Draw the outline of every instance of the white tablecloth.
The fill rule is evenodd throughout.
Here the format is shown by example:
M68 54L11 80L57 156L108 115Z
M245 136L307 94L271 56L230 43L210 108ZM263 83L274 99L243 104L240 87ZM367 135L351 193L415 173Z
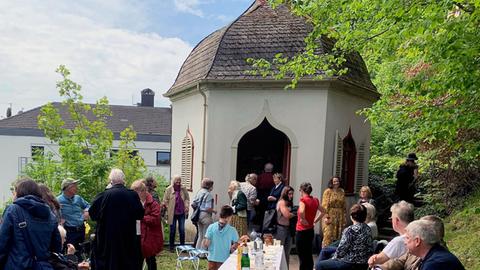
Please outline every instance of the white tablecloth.
M273 269L278 270L288 270L288 266L286 262L286 258L284 252L283 246L267 246L265 250L264 261L266 261L269 257L273 263ZM228 259L222 264L219 270L235 270L237 266L237 255L235 251L234 253L230 255ZM254 262L254 258L250 257L251 263L251 269L254 270L255 268Z

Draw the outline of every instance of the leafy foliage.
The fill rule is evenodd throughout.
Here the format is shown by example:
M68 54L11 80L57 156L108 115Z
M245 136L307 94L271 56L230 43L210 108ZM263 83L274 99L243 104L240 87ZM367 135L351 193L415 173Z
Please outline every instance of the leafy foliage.
M128 185L135 180L141 178L145 172L145 167L144 160L133 150L135 147L134 141L136 138L136 133L130 126L120 133L120 138L119 149L117 155L115 155L115 159L116 167L120 169L124 172Z
M287 4L294 13L304 17L313 25L313 30L306 40L307 44L306 51L292 58L281 61L274 60L269 68L264 59L257 62L277 73L281 77L286 74L283 70L287 68L294 76L293 85L303 76L312 75L319 70L324 70L327 76L331 74L339 75L347 70L341 65L347 54L357 51L365 58L373 79L382 95L381 100L364 112L374 124L388 121L409 127L408 140L411 145L440 150L445 153L454 152L460 153L463 159L474 160L480 156L480 141L478 135L480 128L480 44L478 40L480 33L479 2L474 0L459 1L416 1L394 0L390 1L368 0L336 1L319 0L270 0L272 5ZM321 38L328 38L336 41L333 50L321 56L313 56Z
M139 156L128 155L133 151L136 134L132 128L128 128L121 133L121 137L119 154L113 157L109 154L113 141L113 133L107 126L106 120L111 114L107 98L102 98L93 106L82 103L81 86L70 79L70 71L63 65L56 70L62 77L61 81L57 82L57 88L61 97L65 98L61 105L68 109L69 119L62 119L56 107L50 103L43 107L38 118L39 127L51 141L59 145L59 153L48 152L44 155L37 155L34 162L28 163L25 174L37 180L45 183L57 194L60 190L60 183L66 176L81 180L79 193L89 200L105 188L108 174L112 166L117 166L124 170L128 181L135 179L145 171L145 165ZM65 128L65 121L71 121L73 128Z
M415 150L428 161L422 180L427 204L434 207L442 205L446 214L452 210L450 203L455 196L462 196L480 182L478 177L480 152L480 44L477 40L480 35L480 2L476 0L413 1L407 0L347 0L336 1L324 0L269 0L274 7L283 3L295 14L304 17L312 26L312 31L306 39L305 51L288 59L279 54L273 60L253 59L248 61L263 75L272 75L276 78L294 76L289 87L294 87L303 76L340 76L348 71L344 64L348 55L357 52L363 55L373 81L382 96L372 107L360 111L372 122L372 154L371 169L382 177L392 180L390 157L402 157L408 152ZM333 49L319 56L315 55L320 40L335 40Z

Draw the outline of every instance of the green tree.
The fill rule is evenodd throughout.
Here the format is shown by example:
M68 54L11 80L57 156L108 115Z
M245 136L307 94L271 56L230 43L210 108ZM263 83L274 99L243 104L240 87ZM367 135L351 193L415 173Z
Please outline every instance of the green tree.
M105 188L109 171L114 165L126 170L127 181L131 180L144 172L145 166L141 157L125 154L133 151L136 134L131 127L123 131L121 135L119 155L115 156L110 155L113 141L113 133L107 126L107 120L112 114L106 97L102 98L93 106L82 103L81 86L70 79L70 71L62 65L55 71L62 76L62 80L56 83L60 95L64 100L59 108L50 103L43 107L38 118L39 128L43 130L47 138L59 145L59 153L48 153L43 156L38 155L34 161L28 164L25 174L37 180L45 183L57 193L60 189L60 183L66 176L81 180L80 194L86 198L90 199ZM69 119L62 119L59 109L64 109L68 111Z
M398 127L405 126L409 129L408 144L436 151L437 157L447 162L460 156L464 159L475 160L479 158L480 148L480 49L480 18L479 14L480 2L476 0L453 1L367 0L269 0L272 5L286 4L293 13L304 17L314 27L311 33L306 39L306 50L291 58L286 58L279 54L271 62L260 58L252 63L264 74L274 73L278 78L288 74L294 76L291 87L302 77L308 75L315 75L318 70L325 70L327 75L338 75L349 71L342 66L348 53L359 52L365 59L373 80L382 96L374 106L364 111L374 126L387 120L396 123ZM331 51L319 56L315 54L319 40L326 38L335 40L335 46Z
M344 64L348 55L358 52L364 58L373 81L382 96L372 107L360 111L372 122L372 159L370 164L375 166L373 171L385 173L381 176L394 181L393 175L387 172L394 167L395 157L403 157L407 151L417 150L421 154L423 174L420 181L428 205L446 207L448 213L459 200L480 185L480 44L480 0L445 0L439 1L415 0L268 0L273 7L284 3L295 15L304 17L312 27L312 31L306 38L305 50L290 58L282 56L281 52L272 59L248 59L256 72L277 78L294 77L288 88L293 88L303 76L315 76L320 79L326 76L339 76L349 71ZM321 40L334 40L333 49L320 55L316 54ZM324 71L323 75L319 75L319 70Z
M134 141L136 138L136 133L131 126L123 130L120 134L120 138L119 149L116 155L114 160L116 167L120 169L124 172L127 182L127 184L131 184L134 180L142 178L145 172L145 166L144 161L140 155L134 150L135 146Z

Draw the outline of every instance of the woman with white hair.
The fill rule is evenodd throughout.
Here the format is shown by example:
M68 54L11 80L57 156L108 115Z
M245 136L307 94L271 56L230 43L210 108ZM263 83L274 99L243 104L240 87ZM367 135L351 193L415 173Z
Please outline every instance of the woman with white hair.
M181 181L181 177L178 175L174 175L172 178L172 184L166 188L164 195L163 202L167 209L168 222L170 226L169 245L170 252L174 252L174 245L177 223L178 221L178 227L180 239L180 245L185 245L185 220L188 215L190 204L190 200L188 192L186 188L182 185Z
M234 213L231 223L233 227L235 227L237 231L240 236L248 235L247 218L247 211L246 213L247 205L247 199L244 193L240 190L240 186L238 181L234 180L229 183L228 192L231 200L230 205L232 206Z
M363 203L362 205L366 208L367 212L367 216L365 222L370 228L372 232L372 238L375 239L378 237L378 228L376 222L376 211L375 206L369 203Z
M154 200L152 195L149 193L147 188L143 179L132 182L131 189L138 193L141 202L144 207L145 211L143 219L141 221L141 236L142 254L145 259L148 270L157 270L156 256L163 248L163 234L160 216L160 205Z

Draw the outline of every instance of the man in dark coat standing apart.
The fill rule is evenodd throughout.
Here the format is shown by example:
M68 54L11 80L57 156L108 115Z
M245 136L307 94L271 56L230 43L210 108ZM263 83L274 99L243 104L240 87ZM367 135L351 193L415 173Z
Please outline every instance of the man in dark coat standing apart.
M405 162L401 165L396 175L397 179L396 186L396 194L400 200L404 200L408 202L413 203L414 199L414 194L416 193L415 182L418 176L418 165L414 162L418 159L415 153L409 153L407 157Z
M139 225L144 215L144 209L136 192L125 187L125 177L123 172L119 169L112 169L109 176L110 188L97 195L89 209L89 213L92 220L97 222L95 239L93 243L92 265L92 269L97 270L141 270L143 259L141 252L140 226Z

